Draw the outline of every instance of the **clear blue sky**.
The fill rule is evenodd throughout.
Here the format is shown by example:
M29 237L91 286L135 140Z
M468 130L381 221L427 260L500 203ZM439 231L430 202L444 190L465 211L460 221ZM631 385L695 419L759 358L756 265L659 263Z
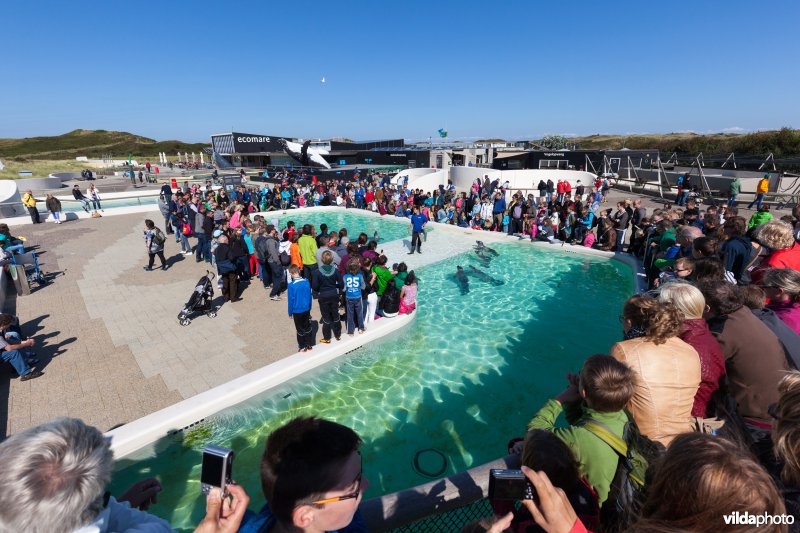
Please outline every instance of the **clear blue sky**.
M454 140L484 137L535 138L547 133L571 134L743 130L800 127L800 42L796 34L800 1L549 2L501 1L486 2L226 1L45 1L37 2L6 1L0 26L1 67L0 92L0 138L60 134L76 128L122 130L162 140L208 141L210 133L237 131L285 136L425 139L444 126Z

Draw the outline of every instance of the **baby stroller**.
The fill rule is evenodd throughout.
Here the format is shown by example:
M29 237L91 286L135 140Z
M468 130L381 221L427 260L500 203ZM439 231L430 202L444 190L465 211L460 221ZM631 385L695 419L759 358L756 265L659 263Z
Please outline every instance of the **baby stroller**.
M204 313L210 318L216 317L216 310L212 306L212 301L214 294L212 281L216 275L208 270L206 274L198 281L190 298L178 316L179 323L183 326L187 326L191 323L191 319L198 314Z

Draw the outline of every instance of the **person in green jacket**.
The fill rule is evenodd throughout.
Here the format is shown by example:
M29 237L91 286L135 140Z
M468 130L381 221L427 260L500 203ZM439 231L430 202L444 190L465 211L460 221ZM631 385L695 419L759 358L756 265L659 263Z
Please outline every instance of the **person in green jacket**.
M737 175L729 186L729 197L727 201L727 207L733 207L735 203L737 197L740 192L741 186L741 180Z
M312 225L307 224L302 227L302 234L298 241L299 252L303 263L303 276L311 282L313 273L318 269L316 254L318 249L316 240L312 234Z
M769 205L762 205L757 212L753 213L748 223L748 230L754 228L774 219L773 215L769 211Z
M612 448L583 425L590 421L596 422L622 438L625 426L629 419L624 408L633 396L635 385L635 375L628 366L607 355L593 355L586 360L579 376L568 374L570 385L554 399L548 400L528 424L528 430L543 429L553 432L570 448L579 464L580 473L597 493L600 506L607 499L618 464L618 456ZM556 421L563 410L570 427L556 429Z
M405 285L405 280L408 273L407 265L403 262L393 265L394 279L397 287L401 287Z
M377 288L376 292L378 297L381 297L386 289L388 281L393 278L391 271L386 266L388 260L385 255L380 255L377 260L376 264L373 266L372 271L376 274Z

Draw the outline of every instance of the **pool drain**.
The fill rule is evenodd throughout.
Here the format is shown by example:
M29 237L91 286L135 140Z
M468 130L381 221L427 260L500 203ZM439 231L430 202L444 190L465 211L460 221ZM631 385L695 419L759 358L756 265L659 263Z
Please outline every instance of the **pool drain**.
M413 461L413 467L416 472L426 477L433 478L439 478L446 472L447 466L447 458L443 453L433 448L416 451Z

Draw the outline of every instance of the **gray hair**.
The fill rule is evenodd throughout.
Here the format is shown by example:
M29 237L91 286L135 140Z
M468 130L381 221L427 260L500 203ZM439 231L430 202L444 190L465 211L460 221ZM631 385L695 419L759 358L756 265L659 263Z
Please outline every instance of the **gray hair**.
M0 531L50 532L73 531L92 522L103 508L104 490L111 477L113 458L108 442L100 431L78 419L57 418L49 422L20 432L0 444L0 462L2 466L2 489L0 493Z

